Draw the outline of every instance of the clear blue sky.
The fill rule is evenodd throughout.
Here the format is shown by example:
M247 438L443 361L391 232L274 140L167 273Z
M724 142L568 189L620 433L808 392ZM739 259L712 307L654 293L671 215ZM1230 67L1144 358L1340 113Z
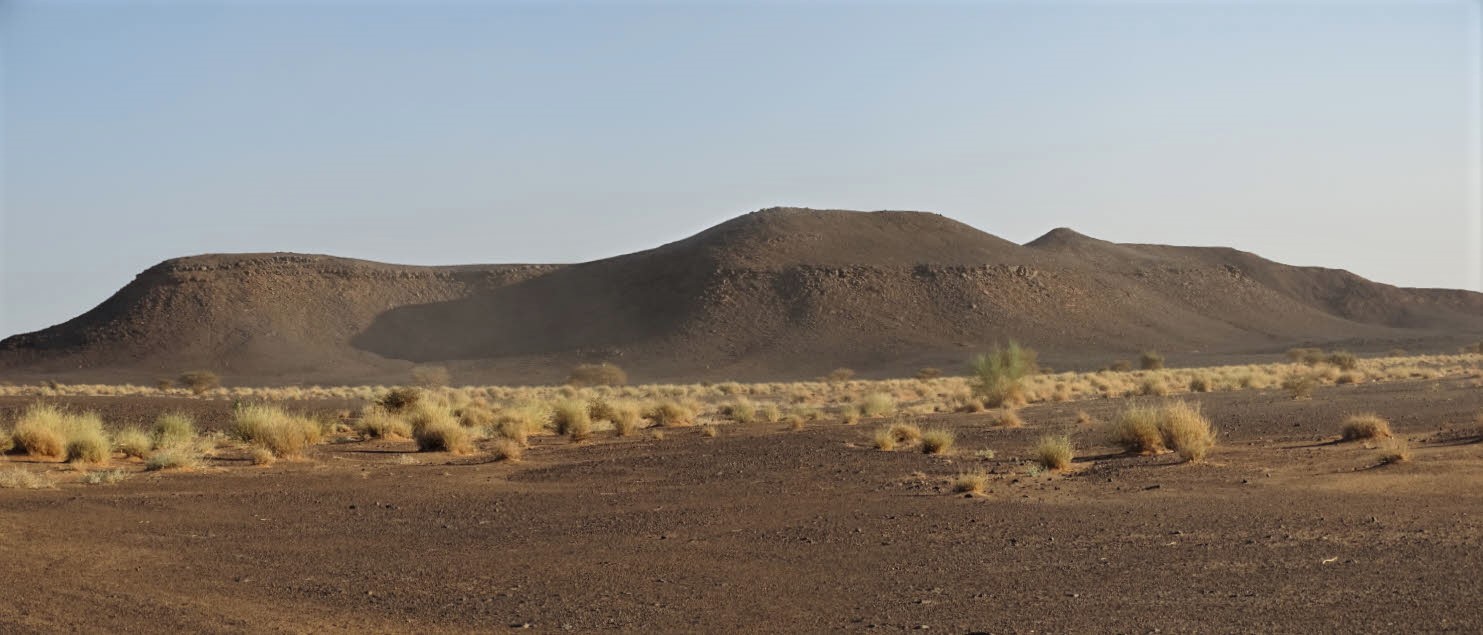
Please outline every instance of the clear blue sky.
M5 2L0 10L3 68L3 223L0 227L0 335L42 328L90 309L149 265L173 256L222 251L300 251L418 264L582 261L648 248L751 210L772 205L938 211L1019 243L1059 225L1115 241L1230 245L1292 264L1340 267L1395 285L1479 288L1479 4L1459 2L1070 3L1016 2L944 5L746 4L439 4L131 2Z

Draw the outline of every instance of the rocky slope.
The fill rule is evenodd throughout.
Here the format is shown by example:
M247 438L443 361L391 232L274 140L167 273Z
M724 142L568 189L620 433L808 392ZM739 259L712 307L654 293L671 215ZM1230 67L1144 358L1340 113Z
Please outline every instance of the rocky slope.
M62 325L0 341L0 368L5 374L134 379L192 368L213 368L231 380L252 383L402 381L413 363L447 364L461 381L542 382L559 380L573 362L615 360L639 380L810 378L840 365L871 374L904 373L924 364L955 367L978 348L1011 337L1039 348L1058 366L1098 366L1148 347L1194 361L1279 352L1292 345L1334 343L1366 350L1399 345L1449 347L1483 333L1483 293L1404 289L1369 281L1344 271L1286 266L1234 249L1114 244L1058 228L1023 247L935 214L915 212L851 212L778 208L747 214L685 239L652 250L576 265L399 266L321 256L286 254L211 255L171 260L150 269L95 309Z

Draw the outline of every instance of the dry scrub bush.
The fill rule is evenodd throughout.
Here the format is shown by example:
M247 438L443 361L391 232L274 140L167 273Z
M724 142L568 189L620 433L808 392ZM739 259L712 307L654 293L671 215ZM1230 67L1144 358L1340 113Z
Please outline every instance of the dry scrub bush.
M158 448L175 446L192 442L196 437L196 433L193 419L188 415L183 413L163 413L156 418L151 432L153 447Z
M567 384L574 387L595 386L623 386L629 381L626 372L619 367L610 363L602 363L600 364L580 364L572 370L567 380Z
M376 403L390 413L400 413L417 405L425 397L422 389L410 387L393 388L377 399Z
M181 374L178 381L182 386L188 389L195 395L201 395L220 386L220 377L211 371L197 370L199 371L188 371Z
M701 426L701 433L703 436L713 438L718 436L719 430L714 424L708 424Z
M493 424L495 420L495 413L487 407L478 403L469 403L461 406L455 412L461 425L467 428L483 429Z
M537 431L543 426L546 419L546 414L543 408L535 404L525 404L502 411L497 417L495 428L497 434L503 437L517 441L523 445L527 444L527 439L529 435Z
M933 367L925 367L918 370L915 376L916 379L925 381L940 378L943 374L940 369Z
M270 450L263 447L254 447L249 454L249 459L252 465L264 467L273 465L277 459L276 455Z
M848 368L837 368L829 373L826 377L826 381L833 383L849 382L855 375L855 371Z
M987 354L977 356L971 363L975 393L983 397L987 405L994 407L1021 404L1025 401L1023 383L1024 379L1037 371L1037 354L1031 349L1023 347L1011 340L1004 349L996 346Z
M921 438L921 445L923 453L928 454L947 454L951 449L955 441L955 434L949 430L943 429L933 429L922 433Z
M696 415L695 411L686 405L674 400L665 400L651 406L646 414L647 418L651 419L658 425L664 427L680 427L689 426L694 423Z
M459 423L448 410L441 408L420 408L411 415L412 437L421 452L442 451L458 454L469 454L475 450L470 432Z
M154 442L150 435L135 426L118 431L114 438L116 448L127 458L147 459L154 446Z
M981 494L987 489L988 479L988 475L981 470L959 473L952 481L952 491L956 493L962 493Z
M877 392L866 395L860 404L860 412L862 416L869 418L876 418L888 416L895 413L896 407L895 399L889 394L882 392Z
M1155 351L1145 351L1140 354L1140 368L1144 370L1159 370L1164 368L1165 361L1163 356L1159 353Z
M593 427L587 404L579 400L569 399L552 404L551 424L555 434L563 436L569 436L572 441L583 441L590 437Z
M922 432L918 426L908 423L895 423L887 428L888 432L894 437L897 442L905 444L909 444L917 442L922 437Z
M788 416L786 420L790 430L797 431L803 430L807 421L808 421L803 415L795 413Z
M1388 422L1376 414L1370 413L1351 415L1344 422L1341 429L1343 441L1348 441L1383 438L1391 438L1392 434Z
M1355 355L1346 351L1336 351L1326 358L1327 363L1341 370L1348 371L1357 369L1358 364L1358 360Z
M307 448L320 442L324 436L320 423L307 417L289 413L277 407L264 404L242 404L235 409L232 430L233 436L240 440L269 450L279 457L297 457L302 455Z
M108 446L102 431L102 420L94 413L73 413L51 405L38 403L28 407L19 418L12 435L14 445L30 455L57 458L67 457L70 444L76 440L84 443L77 448L84 451L86 444L95 444L101 437L106 454Z
M1065 435L1048 436L1040 437L1033 449L1032 453L1039 464L1043 467L1050 470L1062 470L1070 466L1073 456L1073 449L1069 437Z
M1190 392L1197 393L1201 393L1210 392L1213 388L1214 383L1211 378L1203 374L1199 374L1191 378L1188 387Z

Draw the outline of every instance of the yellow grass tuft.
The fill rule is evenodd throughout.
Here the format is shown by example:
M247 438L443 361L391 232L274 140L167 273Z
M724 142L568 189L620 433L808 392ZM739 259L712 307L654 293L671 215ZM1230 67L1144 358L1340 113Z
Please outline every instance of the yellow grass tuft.
M557 435L568 436L572 442L584 441L591 436L593 426L590 416L588 406L585 402L575 399L569 399L553 403L551 421L553 429Z
M278 457L297 457L302 455L308 447L319 443L323 437L323 430L319 422L307 417L286 412L278 407L265 404L242 404L235 409L232 429L232 435L243 441L269 450Z
M1032 450L1037 462L1046 469L1053 470L1063 470L1070 466L1073 456L1073 449L1069 437L1065 435L1041 437Z
M881 428L874 433L873 438L874 448L884 451L891 451L895 449L899 442L897 436L891 428Z
M149 434L136 427L129 427L117 432L114 439L115 447L127 458L147 459L154 446L154 441Z
M949 430L943 429L932 429L921 434L921 445L923 453L928 454L946 454L950 452L955 440L955 434Z
M193 418L189 414L168 412L160 415L156 418L151 432L153 447L159 448L176 446L192 442L197 437Z
M957 475L952 481L952 492L959 493L981 494L986 491L988 482L988 474L978 469L977 471L963 472Z
M860 412L863 417L870 418L888 417L896 411L896 403L894 398L889 394L882 392L877 392L866 395L860 405Z

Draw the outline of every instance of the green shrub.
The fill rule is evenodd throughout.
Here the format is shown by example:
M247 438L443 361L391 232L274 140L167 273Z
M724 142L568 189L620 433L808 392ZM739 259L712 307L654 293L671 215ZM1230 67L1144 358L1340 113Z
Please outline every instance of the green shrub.
M1011 341L1005 348L995 347L987 354L977 356L972 363L974 391L985 399L986 405L994 407L1024 403L1023 379L1037 371L1037 354L1032 349L1021 347L1017 342Z

